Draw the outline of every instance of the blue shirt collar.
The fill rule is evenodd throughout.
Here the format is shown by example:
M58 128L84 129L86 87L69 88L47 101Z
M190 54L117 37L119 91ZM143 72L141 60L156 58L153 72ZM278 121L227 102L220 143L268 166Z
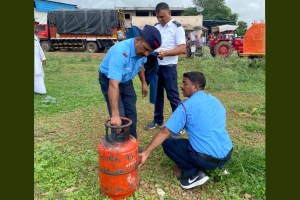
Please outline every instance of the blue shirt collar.
M134 46L135 42L135 38L133 38L130 43L130 57L137 57L136 51L135 48L135 44Z
M201 95L199 94L204 94L205 93L204 90L201 90L197 91L191 95L191 97L198 94Z

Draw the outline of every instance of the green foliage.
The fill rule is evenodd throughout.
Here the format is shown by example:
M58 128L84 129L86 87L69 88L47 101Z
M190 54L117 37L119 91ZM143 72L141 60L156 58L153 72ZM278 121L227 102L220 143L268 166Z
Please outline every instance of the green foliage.
M197 16L198 14L198 13L195 7L190 7L185 10L184 11L182 14L182 16Z
M87 170L92 170L97 168L97 158L94 152L88 149L80 154L74 155L77 150L71 147L63 148L50 142L44 142L35 146L34 156L35 160L34 165L34 179L36 196L43 196L43 199L94 199L99 196L97 178L96 174L90 173Z
M198 61L193 63L197 69L202 71L206 75L207 79L207 89L214 91L226 90L243 91L248 91L264 93L265 77L264 64L264 59L257 59L241 58L234 54L226 58L222 57L211 57L208 47L203 47L203 56L193 58ZM222 76L216 76L216 74L222 74ZM184 66L188 66L185 62Z
M202 11L203 19L208 20L220 20L237 21L238 17L238 14L236 13L232 13L230 8L225 5L225 1L223 0L193 0L194 5L198 5L204 8L204 9L203 13Z
M237 31L236 31L238 36L244 36L246 31L247 31L247 27L248 27L247 23L243 21L238 21L237 25L238 25Z
M101 59L90 54L68 54L47 53L47 66L45 66L45 81L47 89L47 95L34 95L34 199L38 200L55 199L109 199L101 193L98 180L98 168L97 145L104 136L103 122L107 120L107 108L98 83L98 70ZM182 74L187 71L200 71L205 74L207 81L206 91L218 97L227 110L227 129L233 141L234 149L231 161L224 166L230 173L225 176L219 169L207 172L211 180L202 186L189 190L182 190L176 178L172 175L171 170L174 164L165 154L161 146L154 150L146 163L139 171L139 185L134 194L127 198L131 200L146 199L162 199L157 192L158 188L165 192L164 199L244 199L250 195L252 199L265 199L265 97L265 59L239 58L236 53L226 58L210 56L208 48L204 47L202 51L202 56L188 59L180 55L177 69L179 87L182 82ZM153 119L153 107L148 98L141 98L140 82L137 76L134 83L138 99L137 100L138 122L137 128L139 145L145 148L159 130L145 131L144 126ZM171 113L170 105L166 99L165 108L166 119ZM180 137L187 137L186 134Z
M98 83L98 79L97 69L99 66L100 60L92 60L91 56L86 53L82 57L71 56L47 56L47 66L44 67L45 73L45 83L47 90L47 96L43 96L35 94L34 103L34 115L39 115L40 113L47 114L53 114L53 113L70 111L79 107L84 108L95 104L104 98L100 95L100 87ZM54 77L52 78L46 78L48 77Z
M256 123L249 123L245 125L245 129L250 132L259 132L265 134L265 130L264 126L257 125Z

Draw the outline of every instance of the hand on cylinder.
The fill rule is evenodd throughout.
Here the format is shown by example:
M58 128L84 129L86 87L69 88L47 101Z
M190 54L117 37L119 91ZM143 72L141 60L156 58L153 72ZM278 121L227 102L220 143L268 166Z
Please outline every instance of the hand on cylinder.
M121 126L122 124L122 122L120 116L114 116L110 118L110 122L111 126ZM119 134L121 131L121 129L118 129L116 128L114 129L115 133Z

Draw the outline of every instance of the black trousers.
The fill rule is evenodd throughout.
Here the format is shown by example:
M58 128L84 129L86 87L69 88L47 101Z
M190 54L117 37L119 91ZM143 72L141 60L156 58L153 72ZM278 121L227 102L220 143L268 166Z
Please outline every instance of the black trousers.
M156 98L154 116L154 122L158 124L162 124L164 120L164 115L163 117L164 109L164 88L166 91L167 97L170 103L172 110L173 113L177 107L180 103L181 101L179 97L178 86L177 80L178 82L177 68L175 64L173 65L164 66L160 65L157 73L158 77L157 93Z
M137 97L134 88L132 80L129 81L125 83L119 83L119 101L118 103L120 116L122 117L126 117L132 120L132 123L130 127L130 134L136 138L137 138L136 128L137 120L137 116L136 105ZM111 109L109 101L108 93L109 83L109 78L107 78L105 74L99 72L99 81L101 89L102 92L106 101L107 107L109 114L110 118L111 116Z

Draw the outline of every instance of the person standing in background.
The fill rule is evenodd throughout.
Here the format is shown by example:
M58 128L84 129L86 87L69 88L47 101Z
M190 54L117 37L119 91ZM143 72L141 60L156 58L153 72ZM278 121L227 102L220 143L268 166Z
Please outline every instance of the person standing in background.
M206 39L203 34L201 36L202 46L206 46Z
M213 40L215 36L214 37L214 33L210 33L208 37L208 45L209 47L212 40Z
M39 39L35 30L37 29L34 29L34 93L41 94L46 94L46 89L44 81L44 72L43 65L47 64L46 63L46 58L44 53L40 45Z
M158 23L154 25L159 31L161 33L162 41L161 47L157 49L158 54L158 58L163 58L162 60L158 59L159 69L157 73L158 77L157 92L155 104L154 117L153 121L146 126L146 130L150 130L159 127L163 127L164 115L163 117L164 107L164 88L166 91L167 97L170 102L171 107L173 113L181 101L179 97L178 86L177 80L178 80L177 70L178 56L180 54L186 54L186 44L185 33L184 29L181 24L176 21L172 19L171 12L167 3L161 2L156 5L155 13L158 20Z
M195 38L194 43L196 47L196 51L198 51L199 50L201 46L201 42L199 37L197 36L199 35L195 35Z
M190 37L188 37L186 43L186 57L189 58L190 58L192 54L191 49L192 45L192 41Z

